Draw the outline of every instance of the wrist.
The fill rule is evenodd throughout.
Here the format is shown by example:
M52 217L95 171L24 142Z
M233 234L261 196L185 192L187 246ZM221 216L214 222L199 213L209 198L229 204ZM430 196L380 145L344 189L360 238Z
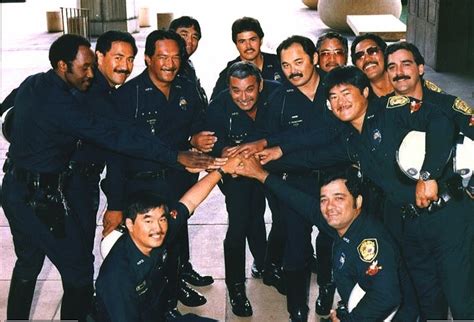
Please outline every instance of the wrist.
M216 170L221 176L222 178L226 173L223 169L222 167L221 167Z

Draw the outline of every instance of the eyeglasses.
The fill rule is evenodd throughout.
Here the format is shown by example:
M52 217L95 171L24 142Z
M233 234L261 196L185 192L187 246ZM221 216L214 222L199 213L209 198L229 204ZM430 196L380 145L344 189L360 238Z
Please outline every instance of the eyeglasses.
M365 51L361 51L354 53L354 56L355 60L359 60L363 58L366 54L370 56L374 56L375 55L379 52L380 48L376 46L375 46L367 48Z
M319 53L320 58L327 58L330 56L344 57L345 55L345 51L342 49L337 49L333 50L324 50Z

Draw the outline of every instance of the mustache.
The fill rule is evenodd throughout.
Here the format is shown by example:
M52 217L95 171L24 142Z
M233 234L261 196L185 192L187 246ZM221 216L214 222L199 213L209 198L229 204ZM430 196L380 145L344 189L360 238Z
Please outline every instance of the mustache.
M412 79L411 78L411 77L407 75L398 75L394 77L393 80L393 81L406 80Z
M364 68L370 64L374 64L378 65L378 62L376 61L370 61L366 62L363 66L363 69L366 69Z
M130 71L129 70L125 70L122 69L118 70L114 70L115 73L119 73L127 75L131 74L130 73Z
M289 79L291 79L295 77L303 77L303 74L301 73L293 73L289 75Z

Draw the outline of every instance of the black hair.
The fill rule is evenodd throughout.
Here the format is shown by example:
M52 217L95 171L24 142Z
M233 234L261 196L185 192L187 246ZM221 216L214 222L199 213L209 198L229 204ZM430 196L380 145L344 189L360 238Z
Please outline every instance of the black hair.
M256 33L260 39L264 37L264 33L262 29L258 20L250 17L243 17L241 18L236 20L232 25L232 40L235 44L237 40L237 34L247 31L252 31Z
M80 46L84 46L90 48L91 46L90 42L85 38L79 35L71 34L66 34L61 36L52 43L49 50L49 58L52 68L55 69L58 67L58 61L64 61L67 65L69 70L70 69L74 60L75 60Z
M261 72L260 71L256 65L250 62L241 61L237 62L236 62L229 67L227 71L227 80L229 83L230 77L235 77L239 79L244 79L250 76L255 76L257 80L257 83L260 84L262 80Z
M334 181L339 180L344 180L346 186L348 190L354 199L363 194L363 185L359 169L351 165L346 165L342 166L336 166L326 169L322 171L322 175L320 181L320 186L322 187Z
M201 28L199 23L195 18L188 16L182 16L180 17L175 19L170 22L169 28L170 30L177 31L177 29L182 27L187 28L194 27L194 28L198 34L199 40L201 37Z
M125 42L131 45L133 50L134 55L135 57L138 51L134 37L130 33L121 31L111 30L102 34L98 37L96 46L95 50L105 55L112 47L112 43L117 41L121 42Z
M364 40L371 40L375 42L377 46L381 49L382 52L384 52L387 46L386 42L379 36L374 34L368 33L366 34L360 35L356 37L352 43L351 48L351 59L353 64L355 65L356 61L355 54L355 49L358 43L359 43Z
M354 66L338 66L329 72L326 76L324 82L326 90L326 96L329 97L329 93L331 89L335 86L343 84L349 84L354 86L358 88L362 93L365 88L370 88L370 82L366 75L358 68Z
M322 44L325 40L330 39L336 39L340 41L343 47L345 53L347 56L348 50L348 40L340 34L336 32L327 32L319 37L317 40L316 47L316 51L319 53Z
M169 219L169 212L168 207L164 198L158 194L150 191L138 191L134 193L127 197L126 203L123 214L124 214L124 219L129 218L134 222L137 216L138 215L142 215L154 209L158 208L163 207L167 219Z
M277 54L280 59L281 59L281 54L282 50L289 48L292 45L296 43L301 45L306 54L309 56L311 61L313 62L314 58L314 54L316 53L316 48L313 41L310 39L306 37L297 35L293 35L282 42L280 44L277 48Z
M149 34L146 39L145 48L145 55L150 57L154 55L155 51L155 43L160 40L173 40L177 42L180 52L180 56L184 55L183 54L183 45L184 41L181 36L178 35L175 31L169 30L155 30Z
M387 69L387 66L388 56L399 50L406 50L412 53L413 56L416 64L419 65L425 64L424 58L421 54L419 50L414 44L407 42L397 42L399 43L394 43L388 46L385 50L384 57L385 69Z

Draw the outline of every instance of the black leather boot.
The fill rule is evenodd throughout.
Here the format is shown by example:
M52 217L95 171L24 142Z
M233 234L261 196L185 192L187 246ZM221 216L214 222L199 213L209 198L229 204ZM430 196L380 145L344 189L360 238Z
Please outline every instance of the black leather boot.
M263 283L268 286L273 286L277 289L280 294L285 295L287 294L287 283L286 278L281 266L272 263L272 264L266 266L263 273Z
M81 322L85 322L88 315L91 311L92 307L93 291L93 284L80 287L76 287L63 282L63 288L64 292L61 305L61 310L60 314L61 320L77 320Z
M329 315L332 308L334 297L335 290L335 286L332 282L322 286L319 286L319 293L318 297L316 301L315 308L316 313L320 316L327 316Z
M236 283L238 284L229 285L227 286L229 294L230 301L233 313L238 316L243 317L247 317L252 316L253 312L251 305L246 295L245 283Z
M29 318L31 307L34 292L36 283L36 279L32 280L24 280L17 277L17 274L14 272L12 276L8 297L7 312L7 320L28 320Z
M194 286L206 286L211 285L214 281L213 277L211 276L203 276L194 270L192 264L188 261L181 266L180 275L181 279L182 279L186 282Z
M185 305L191 307L195 307L203 305L207 302L206 298L201 294L189 286L185 281L181 280L180 279L177 293L177 297L180 302Z
M309 282L311 273L309 267L305 270L289 271L285 271L287 278L287 307L290 317L290 321L299 322L306 322L308 318L308 314L309 308L308 308Z

